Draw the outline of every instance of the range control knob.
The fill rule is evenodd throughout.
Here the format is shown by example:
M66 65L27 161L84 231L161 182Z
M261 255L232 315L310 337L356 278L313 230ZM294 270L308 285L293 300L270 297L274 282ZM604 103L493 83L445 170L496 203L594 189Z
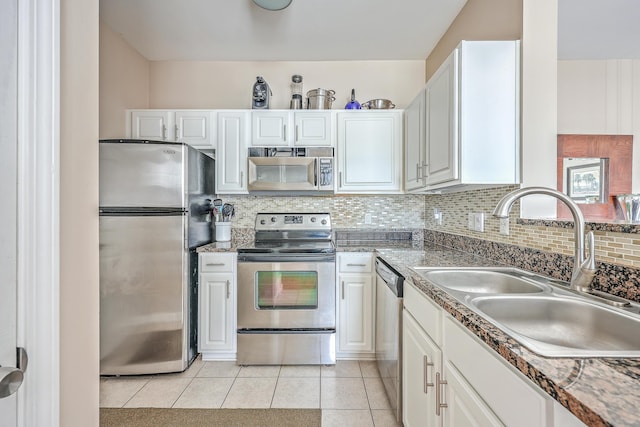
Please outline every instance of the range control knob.
M316 217L311 217L310 220L313 224L314 223L316 222Z
M271 217L271 222L274 223L277 221L277 217L273 216L275 217Z
M327 224L327 220L325 219L324 218L321 222L322 225L326 225Z
M267 224L265 223L267 222L263 219L264 220L260 220L260 224L263 225Z

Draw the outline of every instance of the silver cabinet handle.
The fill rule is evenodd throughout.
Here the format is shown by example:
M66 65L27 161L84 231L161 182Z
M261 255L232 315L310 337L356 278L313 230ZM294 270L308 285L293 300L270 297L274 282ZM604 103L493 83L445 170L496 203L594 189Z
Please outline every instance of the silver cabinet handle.
M342 281L341 284L341 299L345 300L344 299L344 281Z
M223 266L226 264L222 263L206 263L206 266Z
M448 406L447 404L442 402L441 388L442 385L446 385L448 381L444 380L440 380L440 373L436 373L436 383L435 387L436 395L436 416L440 416L440 409L443 408L447 408Z
M423 358L424 368L424 393L428 395L428 387L433 387L434 383L428 381L428 375L429 367L435 366L433 364L433 363L428 361L428 356L424 354Z
M178 125L175 125L175 139L176 141L180 141L181 140L180 135L180 129Z
M339 172L339 188L342 187L342 172Z
M243 171L240 171L240 185L243 185L244 181L244 175Z
M297 142L299 140L298 129L299 126L297 124L295 127L295 141Z
M0 399L7 397L15 393L19 388L23 382L25 373L28 363L28 357L25 349L18 346L16 355L17 357L17 367L0 367Z
M230 297L230 281L228 280L226 280L226 298L229 299Z
M165 140L166 140L167 136L166 137L167 133L167 130L166 125L163 124L162 127L162 139Z
M347 266L352 266L363 267L367 266L366 264L350 263L348 263Z
M286 143L287 140L287 134L286 129L287 131L287 126L285 123L283 126L283 137L285 138L283 138Z
M421 179L422 176L420 170L422 169L419 162L418 164L417 162L416 167L416 174L417 180Z

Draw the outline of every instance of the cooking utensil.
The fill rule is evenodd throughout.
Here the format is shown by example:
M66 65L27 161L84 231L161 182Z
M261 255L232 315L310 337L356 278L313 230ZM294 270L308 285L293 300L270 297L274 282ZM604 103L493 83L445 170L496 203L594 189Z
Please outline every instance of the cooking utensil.
M335 91L318 88L307 92L308 105L307 109L331 109L332 103L335 99Z
M231 219L234 215L234 206L230 204L226 203L225 203L222 208L222 213L223 221L226 222L230 221Z
M395 104L393 104L390 100L386 99L373 99L361 104L361 108L368 109L391 109L395 108Z
M352 89L351 94L351 101L346 104L345 109L361 109L361 107L360 103L355 100L355 89Z

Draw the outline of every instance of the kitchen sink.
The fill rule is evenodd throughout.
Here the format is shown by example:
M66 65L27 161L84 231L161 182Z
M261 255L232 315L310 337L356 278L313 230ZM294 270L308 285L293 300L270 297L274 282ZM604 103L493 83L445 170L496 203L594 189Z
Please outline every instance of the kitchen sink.
M522 344L538 354L550 357L640 357L640 317L623 311L610 308L580 297L548 295L506 296L498 296L470 298L468 305Z
M515 269L440 269L424 268L416 267L415 270L423 277L438 286L454 291L466 294L506 294L539 293L549 289L544 284L533 281Z

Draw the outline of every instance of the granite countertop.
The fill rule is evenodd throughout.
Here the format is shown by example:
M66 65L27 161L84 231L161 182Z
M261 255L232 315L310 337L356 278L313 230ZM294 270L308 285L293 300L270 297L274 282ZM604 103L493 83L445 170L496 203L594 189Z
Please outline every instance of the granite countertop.
M420 290L454 317L498 354L589 426L640 426L640 358L547 358L533 353L441 289L431 284L415 272L411 267L484 266L497 266L492 262L480 257L434 245L425 245L424 249L378 249L379 255L417 286Z

